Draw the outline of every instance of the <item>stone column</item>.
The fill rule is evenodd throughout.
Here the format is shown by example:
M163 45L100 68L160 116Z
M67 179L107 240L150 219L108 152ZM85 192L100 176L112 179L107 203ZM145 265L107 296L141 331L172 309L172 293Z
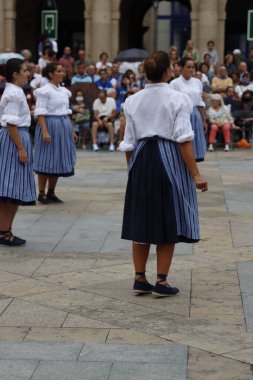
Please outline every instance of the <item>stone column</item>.
M4 31L4 0L0 0L0 54L4 49L5 45L4 38L5 38Z
M196 12L191 12L191 39L194 43L196 48L200 47L199 46L199 39L198 30L199 22L198 13Z
M201 0L199 3L199 28L198 35L199 33L198 47L201 55L206 48L207 40L213 40L216 44L219 37L218 32L218 0Z
M111 58L112 53L111 49L112 45L111 18L111 0L93 0L92 5L92 37L91 42L91 56L94 61L98 60L99 55L102 51L106 51Z
M85 20L85 41L84 46L85 44L86 55L88 60L91 60L91 55L92 37L92 18L91 14L92 6L92 0L85 0L85 16L84 14Z
M120 12L120 5L121 1L119 0L112 0L112 6L111 25L111 58L115 57L117 54L119 50L119 32Z
M224 52L225 48L225 30L226 14L226 10L227 0L219 0L218 9L218 36L219 38L217 40L217 50L219 54L219 62L220 64L223 63Z
M15 51L16 45L16 35L15 37L16 31L16 25L15 27L16 21L16 9L15 11L16 5L16 1L14 0L5 0L4 5L4 20L5 40L5 48L9 48L14 51Z

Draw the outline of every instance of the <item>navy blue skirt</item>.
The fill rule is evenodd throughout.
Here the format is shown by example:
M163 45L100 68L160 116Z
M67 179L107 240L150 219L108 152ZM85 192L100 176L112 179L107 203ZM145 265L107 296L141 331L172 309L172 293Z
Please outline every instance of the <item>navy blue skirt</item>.
M130 240L141 243L160 244L172 244L180 242L193 243L199 241L199 226L196 193L196 188L191 176L183 160L177 145L173 142L155 137L139 141L133 153L129 169L129 175L125 199L122 233L122 239Z
M72 126L67 116L46 116L45 119L48 132L51 138L51 144L44 143L41 127L38 123L36 127L34 147L34 171L39 174L43 174L48 176L67 177L74 175L74 168L76 160L76 149L72 133Z
M6 127L0 128L0 155L1 159L0 180L0 202L5 202L20 205L36 205L36 190L33 169L33 157L32 146L28 128L24 127L18 127L18 131L23 145L27 153L29 163L25 164L20 163L19 158L18 151Z
M201 116L201 115L197 107L193 107L195 108L191 114L191 120L192 128L194 132L194 138L193 143L196 161L199 162L204 161L204 160L206 153L206 140L203 126L203 122Z

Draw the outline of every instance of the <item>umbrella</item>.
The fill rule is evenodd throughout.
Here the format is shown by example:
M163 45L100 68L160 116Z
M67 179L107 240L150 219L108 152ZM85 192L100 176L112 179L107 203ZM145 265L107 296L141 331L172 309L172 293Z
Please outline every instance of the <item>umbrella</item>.
M140 49L132 48L134 49L130 49L122 51L115 57L114 61L118 61L137 62L143 61L144 59L148 57L149 53L145 50L144 49Z
M5 53L0 53L0 64L5 64L9 59L16 58L24 60L24 57L21 55L17 53L11 52L7 52Z

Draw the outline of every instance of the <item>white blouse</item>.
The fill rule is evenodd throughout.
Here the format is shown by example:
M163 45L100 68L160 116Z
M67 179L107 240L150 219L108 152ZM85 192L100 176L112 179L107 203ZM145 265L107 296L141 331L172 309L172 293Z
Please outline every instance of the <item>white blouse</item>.
M68 115L72 113L72 112L69 106L69 99L72 95L71 92L64 87L54 85L48 82L46 85L40 88L36 89L33 93L36 98L36 105L34 113L35 116L43 115L44 116L59 116Z
M144 89L126 99L124 107L124 111L126 118L126 125L124 139L120 144L120 151L129 151L133 150L137 140L149 137L157 136L180 143L193 140L194 136L190 120L190 115L193 110L192 102L187 95L172 90L167 83L157 83L153 84L147 84Z
M175 90L186 94L190 97L192 101L194 106L205 107L205 104L202 99L203 86L202 82L198 79L193 77L188 80L187 80L181 75L177 78L171 81L169 85L170 87L171 88Z
M29 107L23 89L11 83L7 83L5 89L1 98L0 107L0 121L2 127L6 127L7 123L14 125L18 127L29 127L31 123L31 119Z

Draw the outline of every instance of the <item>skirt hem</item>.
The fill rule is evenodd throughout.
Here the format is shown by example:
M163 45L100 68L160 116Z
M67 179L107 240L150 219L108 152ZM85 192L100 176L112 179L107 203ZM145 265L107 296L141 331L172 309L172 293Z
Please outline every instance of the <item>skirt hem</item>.
M163 244L171 244L184 243L191 244L198 243L200 239L191 239L184 236L178 236L176 242L175 240L165 241L144 241L146 242L142 241L144 239L132 238L121 235L121 239L130 241L139 242L143 244L150 244L154 245Z
M67 177L74 176L75 173L73 169L71 172L67 173L48 173L35 170L33 171L37 174L41 174L49 177Z
M17 199L12 198L8 197L0 196L0 203L8 203L16 205L25 206L29 206L36 205L36 201L28 201L28 202Z

